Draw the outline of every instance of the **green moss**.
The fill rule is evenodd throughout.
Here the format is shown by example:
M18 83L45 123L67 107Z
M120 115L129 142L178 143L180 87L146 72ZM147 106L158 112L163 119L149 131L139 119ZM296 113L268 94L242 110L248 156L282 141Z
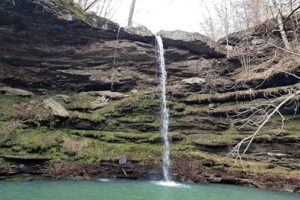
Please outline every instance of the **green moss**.
M62 15L71 14L73 18L83 21L91 25L93 24L92 18L91 20L88 15L81 7L81 6L75 3L72 2L74 1L62 0L50 0L54 3L51 5L52 4L47 4L48 8L51 12L53 12L58 15Z
M3 95L0 94L0 121L4 121L9 120L12 112L14 112L13 108L12 106L17 103L27 101L28 101L32 98L25 98L13 96L9 96Z
M90 102L97 100L95 99L97 98L90 95L84 94L86 95L80 94L72 94L74 95L70 96L70 101L71 103L66 105L68 109L84 109L84 107L87 111L88 110Z
M284 130L288 130L287 131L291 133L288 135L292 135L299 136L300 138L300 128L299 123L300 125L300 119L290 119L290 120L285 122L284 126Z
M77 118L81 120L86 120L94 122L105 122L106 120L106 118L100 114L99 113L96 115L91 113L83 112L73 111L75 112L72 112L74 118Z
M159 145L140 144L130 143L123 144L117 143L113 143L97 142L94 147L90 147L85 149L84 151L80 152L79 158L83 160L83 162L97 162L102 160L115 162L122 158L125 155L128 160L134 161L151 160L155 160L160 159L161 146Z
M59 145L60 141L58 135L53 134L49 134L49 132L41 129L36 130L30 129L29 130L25 130L23 131L19 130L20 133L18 133L15 142L16 145L27 152L32 152L41 153L46 151L51 148L56 146Z
M140 132L136 130L127 130L127 132L122 131L124 132L102 131L88 131L78 130L74 130L70 133L81 137L84 137L96 139L101 141L105 141L109 143L125 143L129 142L136 143L148 143L152 144L157 143L161 143L161 133L157 132ZM175 139L176 141L180 140L179 141L183 140L185 136L184 137L181 133L175 132L170 132L170 137Z
M117 121L123 123L153 123L155 120L150 116L139 115L133 116L135 115L131 116L126 115L126 116L118 118Z
M300 89L300 84L296 84L292 86L276 87L264 89L254 90L243 90L239 91L222 93L206 94L193 94L188 97L187 97L186 101L189 102L207 103L212 102L216 102L220 103L228 101L234 101L238 99L241 101L241 100L245 100L250 101L248 100L254 99L258 97L263 98L274 98L274 97L283 95L288 94L289 90L292 88Z
M79 4L74 4L74 6L72 8L72 12L76 17L80 19L85 20L87 19L87 13L83 10Z
M54 130L50 130L45 127L37 129L28 129L18 132L12 144L12 148L7 149L0 151L1 156L2 155L31 156L38 155L49 157L51 158L51 162L69 161L83 163L92 163L99 162L103 160L115 162L126 154L127 159L136 162L147 160L151 160L158 163L161 158L162 145L161 144L161 134L158 132L147 132L145 133L134 130L126 132L116 132L94 131L72 130L66 129ZM191 147L182 140L178 141L178 138L183 136L179 133L173 132L175 133L170 133L171 137L177 138L176 142L173 142L171 146L172 155L178 155Z
M158 130L160 125L159 104L159 97L154 93L146 93L140 92L137 94L133 94L128 98L110 102L106 107L87 112L81 111L70 112L72 117L69 122L83 121L88 120L96 122L97 126L90 128L99 129L94 131L90 130L56 129L52 129L45 127L32 128L24 127L23 130L18 130L12 140L6 144L8 147L0 149L0 155L32 156L37 155L51 158L51 162L56 162L67 161L90 164L105 161L118 162L119 159L125 156L129 160L135 162L149 161L155 163L161 162L162 143L161 134ZM238 132L235 128L231 128L221 131L228 126L220 122L216 122L217 118L206 115L221 112L228 112L241 107L241 104L232 103L228 103L211 110L205 105L186 105L175 101L169 102L171 118L170 125L173 130L183 130L186 134L185 136L180 132L170 132L171 138L173 138L171 145L171 153L172 159L188 156L197 159L212 159L217 163L215 167L220 167L224 164L231 165L235 160L223 161L223 157L200 151L198 145L220 145L231 146L244 137L247 132ZM300 135L298 127L299 121L287 121L284 131L288 131L288 136ZM270 131L271 128L268 127L257 136L257 140L270 141L273 137L277 137L275 132ZM259 170L265 171L269 170L266 164L252 163L246 162L246 169L254 173ZM91 97L84 99L80 99L78 94L68 94L71 98L71 104L63 104L69 107L73 103L82 104L82 102L95 100ZM19 101L20 100L9 99L3 101L6 107ZM242 170L240 166L229 166L229 170L235 171ZM158 131L139 131L135 129L156 130ZM189 125L191 130L185 130L185 125ZM253 102L245 102L250 106ZM286 170L276 168L275 171ZM39 98L47 98L44 96Z
M114 131L119 124L134 123L156 123L159 115L159 104L158 100L154 94L148 94L140 93L138 94L133 94L129 97L118 101L113 101L103 108L98 109L93 111L88 111L91 113L76 112L75 115L79 118L83 119L87 119L96 122L105 122L107 126Z
M239 140L243 138L243 136L239 135L237 130L234 128L230 128L223 132L210 132L206 134L197 135L193 135L188 138L192 144L193 143L199 145L219 146L230 146L234 144Z
M1 109L5 108L6 105L9 105L14 104L14 103L23 101L27 99L31 99L29 98L19 97L15 96L11 96L1 95L0 93L0 107Z

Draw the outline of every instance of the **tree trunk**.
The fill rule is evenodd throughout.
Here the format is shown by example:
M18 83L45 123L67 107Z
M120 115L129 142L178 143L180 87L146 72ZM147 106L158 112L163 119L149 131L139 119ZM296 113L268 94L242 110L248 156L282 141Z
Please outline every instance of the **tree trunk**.
M132 26L133 22L132 20L133 18L134 12L136 1L137 0L132 0L132 1L129 14L128 22L128 26Z
M287 37L286 33L284 29L284 25L281 11L278 4L277 4L276 0L273 0L273 4L277 15L277 21L279 28L280 33L286 50L291 51L292 51L292 49L288 40Z

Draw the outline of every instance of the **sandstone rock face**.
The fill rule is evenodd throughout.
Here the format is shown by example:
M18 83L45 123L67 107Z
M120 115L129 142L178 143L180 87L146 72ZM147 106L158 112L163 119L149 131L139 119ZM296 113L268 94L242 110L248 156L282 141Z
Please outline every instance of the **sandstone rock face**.
M225 56L225 52L222 52L220 46L209 38L198 33L190 33L182 31L176 30L178 31L162 31L158 33L163 39L166 46L175 46L189 49L190 51L195 52L198 54L204 55L206 57L220 58L224 58Z
M73 91L110 90L113 83L115 91L129 91L133 89L145 88L157 85L157 67L155 43L154 35L144 27L130 28L121 28L118 42L117 37L119 26L109 20L85 13L70 1L59 2L55 0L48 1L16 0L14 5L11 1L6 0L1 2L0 13L1 18L0 23L0 81L10 86L17 86L23 88L30 88L38 92L48 90ZM191 60L197 60L205 57L212 61L216 59L223 60L224 54L218 51L218 45L202 35L176 31L178 32L160 32L166 45L166 61L171 67L172 63ZM177 73L167 69L170 76L169 83L173 84L180 83L184 75L178 67Z
M120 33L119 38L123 39L127 39L135 41L142 41L147 43L151 43L154 39L154 35L147 27L143 26L139 26L137 27L125 27L120 30Z

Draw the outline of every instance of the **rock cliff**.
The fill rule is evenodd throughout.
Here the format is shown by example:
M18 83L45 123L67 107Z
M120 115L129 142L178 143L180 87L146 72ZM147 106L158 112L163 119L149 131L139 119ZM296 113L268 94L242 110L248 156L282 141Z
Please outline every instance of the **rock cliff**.
M156 178L160 176L161 148L158 81L159 73L157 69L155 38L153 34L145 28L121 28L116 23L84 12L75 4L67 0L1 0L0 5L0 138L0 179L8 179L32 177L66 178L108 176L135 178ZM274 25L267 23L251 30L230 35L230 50L222 39L218 44L197 33L188 33L180 31L166 32L159 32L164 42L168 76L168 103L170 110L170 129L172 140L171 154L173 176L178 180L187 181L241 184L277 190L299 191L300 179L300 121L298 107L287 107L282 109L286 119L285 125L281 131L280 117L273 118L256 138L244 158L243 164L230 157L226 157L231 148L243 138L255 131L255 127L245 125L241 128L227 117L257 106L264 106L278 97L287 95L291 89L300 89L299 78L300 60L298 56L278 51L274 45L281 46L279 35L275 34L271 37L273 46L266 45L262 27L275 29Z

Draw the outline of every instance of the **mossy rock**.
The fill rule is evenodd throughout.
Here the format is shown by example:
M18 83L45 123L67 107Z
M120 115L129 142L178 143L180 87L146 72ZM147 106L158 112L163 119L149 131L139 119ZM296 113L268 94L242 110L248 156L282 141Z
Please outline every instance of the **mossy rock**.
M52 159L52 158L48 156L32 155L5 155L1 157L5 158L4 159L12 161L26 161L39 162L48 161Z

